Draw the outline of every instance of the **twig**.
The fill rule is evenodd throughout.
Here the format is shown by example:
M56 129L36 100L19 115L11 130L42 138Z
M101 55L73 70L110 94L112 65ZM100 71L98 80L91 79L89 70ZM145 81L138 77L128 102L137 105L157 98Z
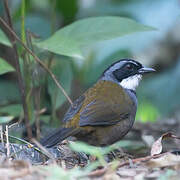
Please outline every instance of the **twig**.
M3 127L4 126L0 125L0 136L2 145L4 148L4 144L3 131Z
M166 153L159 154L152 156L148 156L140 158L132 159L131 163L132 161L132 163L145 162L149 160L158 158L163 156L171 152L164 152ZM105 168L99 169L89 173L88 176L88 177L93 178L93 177L97 177L101 176L105 174L109 168L107 168L110 167L111 167L112 163L109 163L108 166L108 167L103 167ZM117 165L116 169L118 169L119 168L130 164L129 160L127 161L126 161Z
M26 144L31 148L32 148L42 154L44 154L47 158L51 158L43 151L42 151L38 148L29 142L23 139L10 135L8 135L9 137L17 140Z
M73 104L73 103L69 96L68 96L66 92L59 82L58 81L56 77L46 66L31 50L26 46L16 34L3 19L0 16L0 21L4 26L13 36L26 50L29 54L31 54L38 63L49 73L51 77L54 81L55 83L62 92L67 99L72 106Z
M34 112L39 115L45 114L44 113L48 110L46 108L44 108L40 109L41 110Z
M34 145L27 141L23 139L10 135L7 135L11 138L17 140L30 146L34 146Z
M41 88L40 86L34 94L33 98L35 110L35 122L36 130L37 139L40 139L40 117L39 113L36 113L38 111L40 111L40 106L41 94L40 96L41 92ZM32 43L32 37L30 31L26 31L26 38L27 46L34 54L34 51ZM31 56L28 52L28 59L30 64L30 62L33 63L30 60L30 56ZM33 81L33 86L35 86L34 78L31 78L30 76L32 83ZM31 92L32 90L34 88L31 88ZM29 95L31 94L30 92ZM29 76L29 73L28 74Z
M16 122L14 123L10 125L9 124L9 129L10 129L15 126L19 126L19 122Z
M11 157L16 156L16 160L18 158L17 155L17 153L22 151L22 148L21 150L17 152L12 144L11 148L12 146L13 153L11 153Z
M9 37L10 41L11 41L14 52L14 54L15 66L18 77L18 81L19 87L20 92L23 106L25 122L27 130L28 136L30 139L32 136L32 134L29 121L28 114L27 106L26 102L25 87L23 79L21 73L18 54L17 50L16 41L16 40L13 34L11 32L11 35ZM8 24L1 18L0 18L2 23L6 28L10 33L9 29L14 32L12 23L9 9L8 4L8 0L4 0L4 6L7 18ZM6 27L7 26L8 26L8 28ZM6 24L6 26L5 25Z
M45 153L42 154L46 154L46 155L48 158L54 160L52 161L56 163L55 159L54 158L51 153L48 152L37 140L33 138L32 141L35 145L36 144L39 149Z
M148 156L140 158L132 159L131 163L132 162L133 163L144 162L149 161L149 160L158 158L165 155L169 153L170 152L165 152L165 153L153 155L154 156ZM122 166L129 165L130 164L129 160L125 162L118 165L117 168L124 167Z
M7 153L7 157L11 156L10 155L10 146L9 142L8 129L8 125L6 125L5 136L6 134L6 143Z
M29 142L23 139L10 135L7 135L11 138L14 139L26 144L30 147L41 153L43 153L41 151L32 144Z

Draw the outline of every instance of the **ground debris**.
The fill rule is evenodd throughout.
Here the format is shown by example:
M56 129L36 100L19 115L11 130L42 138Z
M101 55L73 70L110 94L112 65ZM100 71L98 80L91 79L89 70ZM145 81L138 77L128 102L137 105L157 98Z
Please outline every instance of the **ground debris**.
M163 133L153 144L152 142L151 149L148 145L147 155L141 156L137 158L136 154L125 156L127 155L120 150L116 150L109 154L105 159L108 158L110 159L104 165L100 165L97 159L95 157L94 161L90 161L90 156L88 156L84 153L76 152L72 151L69 146L69 142L65 143L62 143L56 147L50 148L46 150L51 154L52 159L45 155L42 151L38 151L36 147L32 147L28 145L16 144L10 144L9 149L10 154L8 158L6 148L0 143L0 179L7 180L11 179L16 180L16 179L21 180L51 179L65 179L69 180L73 179L97 179L114 180L119 179L126 180L161 179L179 179L180 175L180 152L177 148L175 152L173 150L166 152L163 151L164 145L162 142L164 139L168 138L172 141L178 140L177 145L180 141L178 137L173 134L168 132L169 133Z

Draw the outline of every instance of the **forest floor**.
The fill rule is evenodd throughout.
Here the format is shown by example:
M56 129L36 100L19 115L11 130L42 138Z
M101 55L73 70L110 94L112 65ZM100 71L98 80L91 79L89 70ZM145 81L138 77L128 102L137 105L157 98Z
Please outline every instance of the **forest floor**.
M111 179L137 180L146 179L158 179L162 180L171 179L180 179L180 130L180 122L173 119L169 119L155 123L143 123L136 122L132 130L123 140L130 142L130 145L121 149L120 148L106 155L104 163L99 162L95 157L86 155L86 154L72 151L69 145L69 141L65 141L57 147L51 148L47 151L40 146L41 151L39 151L34 147L28 144L9 144L9 146L0 144L0 180L13 179L23 179L27 180L46 179Z

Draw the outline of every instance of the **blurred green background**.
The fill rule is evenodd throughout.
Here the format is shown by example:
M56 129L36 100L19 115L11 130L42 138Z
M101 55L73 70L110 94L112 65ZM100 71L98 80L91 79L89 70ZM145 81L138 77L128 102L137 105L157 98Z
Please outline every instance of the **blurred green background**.
M58 80L69 95L74 100L96 81L106 67L112 63L122 58L133 58L148 66L154 67L157 71L155 74L146 76L137 91L139 103L139 107L136 119L142 122L150 122L163 121L164 117L179 117L180 107L180 34L180 1L176 0L167 1L163 0L71 0L25 0L24 16L25 28L31 35L33 43L33 48L29 46L51 70L56 76ZM65 26L84 18L91 17L98 17L100 16L112 16L127 17L132 19L141 24L156 28L156 30L151 30L144 32L139 32L94 43L90 46L84 47L83 54L83 58L76 56L66 56L41 49L37 42L44 40L51 36L58 30ZM35 126L35 134L38 135L37 130L41 124L47 126L56 127L60 125L64 114L69 106L69 104L64 96L54 83L47 73L34 61L32 57L28 58L20 45L18 45L18 50L24 79L26 83L27 97L27 102L29 103L30 119L33 128ZM2 118L6 117L7 121L11 120L11 123L21 120L23 116L20 97L17 85L17 78L16 73L12 72L14 64L11 49L8 45L1 40L0 49L0 68L3 66L4 60L13 66L5 65L5 70L2 68L0 78L0 123L4 122ZM18 35L22 37L22 0L9 0L9 5L14 27ZM4 18L4 10L2 1L0 1L0 16ZM23 63L23 59L28 59L27 64ZM93 25L89 24L89 28L93 30ZM81 33L81 27L79 27L79 33ZM108 23L106 28L110 28Z

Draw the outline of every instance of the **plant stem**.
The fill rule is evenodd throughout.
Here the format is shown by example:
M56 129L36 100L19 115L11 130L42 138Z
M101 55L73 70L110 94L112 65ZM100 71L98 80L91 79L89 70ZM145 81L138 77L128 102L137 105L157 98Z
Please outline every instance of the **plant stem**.
M5 136L6 134L6 145L7 153L7 157L11 156L10 155L10 147L8 133L8 125L6 125Z
M26 99L27 108L28 114L28 118L30 122L32 122L33 116L33 105L31 95L32 91L31 86L32 82L31 75L31 66L29 58L26 53L21 53L24 54L23 68L24 78L25 85ZM25 0L22 0L21 7L21 39L24 44L26 44L26 42L28 47L28 39L28 37L26 41L26 38L28 34L28 32L26 36L25 27L25 6L26 8ZM23 51L23 48L22 49Z
M16 39L12 33L11 34L9 37L10 41L11 41L14 54L14 58L16 71L17 72L19 88L21 96L24 113L25 123L27 130L29 140L32 136L32 132L30 126L28 115L28 111L26 102L25 87L24 82L22 77L20 68L18 52L17 53ZM3 2L4 2L5 13L6 13L8 24L5 22L11 31L14 31L13 28L12 22L8 5L8 0L4 0ZM2 18L1 19L1 23L2 21L4 22ZM4 23L3 24L4 26Z
M37 62L46 70L54 81L57 86L62 92L67 99L72 106L73 104L73 103L69 96L68 96L66 92L59 82L58 81L56 77L47 67L32 51L26 46L16 34L11 28L12 27L9 27L7 23L0 17L0 21L5 28L10 32L15 39L16 40L25 48L28 53L32 55Z
M25 32L25 0L22 0L21 7L21 39L23 43L26 43Z

